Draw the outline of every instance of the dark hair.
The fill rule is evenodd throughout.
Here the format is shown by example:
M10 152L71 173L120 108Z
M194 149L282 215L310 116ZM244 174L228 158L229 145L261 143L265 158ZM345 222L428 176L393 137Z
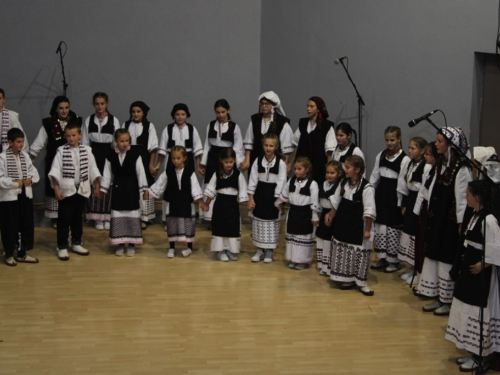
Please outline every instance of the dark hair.
M119 137L125 134L128 134L130 138L130 134L128 130L124 128L120 128L115 131L114 136L115 141L118 140Z
M426 145L428 144L426 140L424 138L420 137L412 137L409 142L414 142L416 145L420 150L425 149Z
M65 134L67 130L72 130L77 129L79 134L80 132L81 134L81 128L79 124L75 123L68 123L65 127L64 132L65 130Z
M332 159L327 163L325 167L325 172L328 167L333 167L337 172L339 176L339 178L343 178L344 174L342 163L338 161Z
M312 96L312 97L307 100L309 101L313 101L316 105L319 111L317 117L316 121L318 125L319 128L321 128L322 120L326 119L330 116L326 108L326 105L323 99L317 96Z
M57 114L57 109L60 103L67 102L70 106L70 100L65 96L58 96L54 98L50 111L50 115L52 116L56 116Z
M228 147L222 149L219 156L220 161L219 164L219 177L223 179L224 172L223 174L224 169L223 167L222 160L229 158L232 158L236 160L236 154L233 148L232 147ZM235 165L236 167L236 162Z
M500 219L500 201L499 203L500 196L499 187L490 181L488 180L473 180L468 183L468 187L472 195L479 196L483 209L479 212L483 212L486 214L493 214L497 221Z
M354 168L358 168L360 169L359 176L361 176L361 178L356 182L360 183L365 170L365 163L363 158L357 155L353 155L346 157L345 162L345 163L349 162ZM345 186L349 179L345 177L342 181L341 186L340 195L343 196L345 192Z
M0 90L0 94L2 94L5 99L5 92L1 87Z
M93 96L92 103L93 105L96 98L103 98L107 104L109 100L107 94L103 92L96 92Z
M142 101L136 101L131 104L129 109L130 119L132 119L132 111L133 107L137 107L141 109L143 113L143 117L142 120L145 120L147 117L150 108L147 104Z
M311 162L309 158L304 156L300 156L294 161L294 165L297 164L301 164L308 170L307 173L307 177L309 178L312 174L312 167L313 169Z
M170 153L171 155L174 152L179 152L184 156L182 157L187 157L187 152L185 147L178 145L176 145L171 148Z
M215 110L219 107L221 107L227 110L228 112L227 116L228 120L231 120L230 113L229 115L230 106L226 99L220 99L216 101L214 105L214 110Z
M278 135L274 133L268 132L262 136L261 141L262 145L263 145L265 140L267 139L271 139L275 141L277 146L277 147L274 152L277 157L281 159L283 158L283 156L280 150L280 141Z
M437 152L437 148L435 144L435 142L429 142L431 143L427 143L427 144L425 147L426 153L430 148L430 152L436 160L436 162L439 156L439 155Z
M336 134L340 131L341 131L348 136L352 136L352 135L354 132L355 140L354 144L357 144L357 135L356 131L352 128L350 124L345 122L341 122L343 123L338 124L335 129L335 134Z
M171 112L171 116L175 121L175 113L180 110L182 110L186 112L187 118L191 117L190 116L190 113L188 108L186 104L182 103L178 103L174 105L172 110Z
M400 148L402 148L402 144L401 137L402 136L401 129L397 126L389 126L385 129L384 134L385 135L389 133L396 133L397 138L399 138L400 139L399 144L400 144Z
M7 140L10 141L14 142L16 139L21 138L25 139L25 135L24 133L21 129L17 128L12 128L8 130L7 135Z

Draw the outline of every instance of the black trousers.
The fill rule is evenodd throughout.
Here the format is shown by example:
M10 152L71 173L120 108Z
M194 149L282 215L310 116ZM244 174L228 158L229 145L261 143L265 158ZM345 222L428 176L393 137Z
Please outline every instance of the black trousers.
M83 214L87 199L79 194L74 194L73 196L67 197L60 201L58 207L57 230L57 241L59 249L68 249L69 243L68 244L69 230L71 228L72 240L72 244L76 245L80 245L83 231Z
M23 188L22 193L17 196L17 200L14 201L0 202L0 219L2 243L5 253L6 258L12 257L15 249L19 242L19 234L21 237L21 242L19 248L19 256L24 256L26 251L33 248L34 236L34 226L33 203L32 199L27 199L25 192L25 188Z

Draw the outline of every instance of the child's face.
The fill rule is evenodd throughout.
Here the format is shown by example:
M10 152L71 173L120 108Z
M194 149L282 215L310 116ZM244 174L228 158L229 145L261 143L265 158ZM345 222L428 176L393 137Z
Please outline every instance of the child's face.
M118 148L121 153L125 152L130 144L130 135L128 134L121 134L115 141Z
M220 160L223 166L224 171L227 173L228 173L233 170L235 162L235 159L231 157L223 159Z
M413 160L418 160L422 157L425 152L425 149L419 149L416 143L412 141L409 142L408 154L409 158Z
M9 140L8 143L12 150L14 154L17 154L23 149L24 145L24 138L20 137L19 137L12 141Z
M1 92L0 94L0 109L4 109L3 108L5 102L5 98L3 94Z
M267 159L272 159L274 156L275 152L277 149L277 144L275 140L271 139L265 139L263 142L263 148L265 155Z
M360 172L360 168L355 168L351 163L347 162L346 162L344 166L345 177L350 179L353 180L357 180L359 177Z
M185 124L187 119L187 113L183 110L177 110L174 115L176 124L181 126Z
M308 115L311 119L316 117L319 111L317 106L315 102L310 100L307 103L307 111Z
M219 123L222 124L228 121L228 115L230 112L231 111L223 107L217 107L215 110L216 115Z
M56 110L57 114L60 119L64 119L68 117L70 109L70 106L68 102L63 102L59 103Z
M137 122L142 122L142 121L144 114L141 108L139 107L132 107L131 114L133 121L139 123Z
M479 208L479 197L472 194L469 187L467 187L466 194L466 201L468 206L476 210L480 209Z
M339 146L343 147L347 146L350 142L351 136L353 135L347 135L341 130L340 130L336 132L336 139Z
M393 151L397 150L400 141L400 137L398 137L396 132L390 132L385 134L385 141L387 150L392 151Z
M332 166L328 166L326 169L326 180L331 183L335 183L338 179L340 176L337 170L337 169Z
M183 153L182 153L178 151L175 151L170 154L170 157L175 168L180 169L184 167L184 164L187 159L187 156L184 156Z
M70 146L75 147L77 147L82 136L80 131L77 129L67 129L69 130L65 130L65 137L67 141Z
M426 152L424 154L425 161L426 159L426 164L433 165L435 165L436 161L436 160L432 153Z
M441 134L437 134L436 139L436 143L435 143L437 150L438 154L445 154L448 150L448 143L444 136Z
M94 100L94 107L96 111L96 113L101 114L105 113L107 110L107 106L108 104L104 98L98 97Z
M267 115L271 114L272 110L272 103L264 99L260 101L260 108L261 112L263 115Z
M303 179L307 177L307 174L309 171L310 170L300 163L295 163L294 168L294 173L297 179Z

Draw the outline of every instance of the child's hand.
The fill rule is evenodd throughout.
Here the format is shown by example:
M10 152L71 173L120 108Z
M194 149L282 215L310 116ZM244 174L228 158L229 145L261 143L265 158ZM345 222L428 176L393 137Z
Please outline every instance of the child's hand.
M325 215L324 224L328 227L330 227L332 223L332 217L328 214Z
M240 165L240 170L243 171L244 171L248 169L250 164L249 161L244 160Z
M22 189L22 188L24 184L23 180L13 180L14 183L15 181L18 185L18 188L21 189Z
M32 179L30 178L25 179L23 180L24 186L31 186L32 184Z
M281 211L283 208L283 204L279 204L277 207L278 211Z
M207 212L209 211L209 207L205 202L201 202L200 205L201 208L203 212Z
M312 225L315 226L319 226L319 221L317 221L311 220Z
M364 237L363 235L364 240L369 240L371 236L371 231L367 230L364 231Z
M55 190L55 198L59 201L63 200L64 198L64 197L58 189L56 192Z
M254 209L256 206L255 202L252 200L253 201L248 201L247 206L248 210L250 210L250 211Z
M403 216L404 216L406 211L406 207L402 207L401 211Z
M201 175L205 175L205 166L204 166L200 164L199 168L198 169L199 174Z
M100 190L96 189L95 188L93 196L99 199L102 199L103 198L103 194Z
M149 191L146 190L143 194L143 200L149 200Z
M154 177L156 177L157 173L157 170L154 166L150 165L149 166L149 170L150 174Z

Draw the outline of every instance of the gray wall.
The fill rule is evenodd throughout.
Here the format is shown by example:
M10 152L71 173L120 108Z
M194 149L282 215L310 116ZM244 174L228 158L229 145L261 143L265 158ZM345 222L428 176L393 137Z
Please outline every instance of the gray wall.
M331 118L334 122L346 121L357 126L357 97L342 67L333 63L336 58L349 56L349 71L365 102L363 122L364 127L363 150L367 156L369 170L371 170L375 155L384 148L383 130L389 125L399 125L403 131L403 145L406 149L409 137L421 135L430 140L435 138L435 131L425 122L410 130L407 125L410 120L437 108L445 112L449 126L460 126L467 132L470 126L474 59L474 52L494 52L497 24L498 1L454 0L376 0L308 0L270 0L263 1L262 12L261 91L273 89L279 94L285 110L296 126L298 118L306 116L306 103L309 96L318 95L325 99ZM439 113L431 118L437 125L444 125L444 118Z
M41 125L41 118L47 117L53 97L62 93L62 79L59 58L55 53L59 41L64 40L69 47L64 60L71 108L79 115L87 117L94 111L90 101L95 91L106 91L110 97L110 111L123 122L128 119L129 104L136 100L144 100L151 108L149 117L159 133L170 120L171 107L178 102L187 102L192 115L189 121L197 126L203 137L208 122L215 118L212 106L217 99L226 98L232 107L232 118L246 129L250 113L255 112L260 88L260 0L167 0L135 1L131 0L101 1L54 0L41 2L0 0L0 22L2 26L0 84L7 94L6 107L19 112L21 123L25 127L29 141L34 139ZM43 184L39 183L35 191L36 202L43 200ZM43 173L42 156L36 162L39 171Z
M62 92L59 59L55 52L59 41L64 40L68 46L65 63L72 109L84 117L92 114L91 97L95 91L106 91L110 96L110 111L122 121L128 118L128 105L135 100L143 100L152 108L149 117L159 133L168 122L172 104L186 101L193 115L190 121L198 127L203 136L207 122L214 118L212 107L215 100L224 97L231 103L233 119L246 131L249 115L256 111L258 94L271 89L278 93L295 129L299 118L304 117L307 98L315 94L324 97L333 120L357 123L357 103L355 94L341 66L332 64L336 58L346 55L350 58L349 70L365 101L363 147L371 170L375 154L383 148L383 129L388 125L402 126L405 147L409 137L419 134L433 140L435 132L424 123L410 130L406 125L409 120L436 108L442 109L447 115L449 125L458 125L469 131L473 78L474 52L493 52L497 27L497 2L492 0L419 0L356 0L190 0L106 1L49 0L41 2L0 0L1 50L0 86L7 91L7 107L19 112L30 141L34 140L42 118L47 116L52 98ZM39 184L35 192L35 200L42 201L43 184ZM438 124L445 124L439 114L433 117ZM36 165L42 171L40 157Z

